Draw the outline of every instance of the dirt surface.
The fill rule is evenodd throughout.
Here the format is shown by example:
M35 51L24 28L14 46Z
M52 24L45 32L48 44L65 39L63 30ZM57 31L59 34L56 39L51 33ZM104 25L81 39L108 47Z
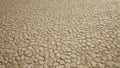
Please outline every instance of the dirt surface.
M120 68L120 0L0 0L0 68Z

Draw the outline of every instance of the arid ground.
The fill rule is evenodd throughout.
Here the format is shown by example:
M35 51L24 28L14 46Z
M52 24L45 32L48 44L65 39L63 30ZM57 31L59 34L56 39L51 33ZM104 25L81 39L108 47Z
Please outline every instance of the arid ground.
M120 68L120 0L0 0L0 68Z

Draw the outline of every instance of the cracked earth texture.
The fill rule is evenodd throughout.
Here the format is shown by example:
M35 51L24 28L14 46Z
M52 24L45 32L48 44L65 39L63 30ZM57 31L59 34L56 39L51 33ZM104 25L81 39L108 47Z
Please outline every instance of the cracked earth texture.
M120 68L120 0L0 0L0 68Z

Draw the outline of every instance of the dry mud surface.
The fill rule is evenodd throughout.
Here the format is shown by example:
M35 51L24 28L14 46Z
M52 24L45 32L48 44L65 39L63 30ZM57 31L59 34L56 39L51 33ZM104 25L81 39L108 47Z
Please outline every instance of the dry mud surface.
M0 0L0 68L120 68L120 0Z

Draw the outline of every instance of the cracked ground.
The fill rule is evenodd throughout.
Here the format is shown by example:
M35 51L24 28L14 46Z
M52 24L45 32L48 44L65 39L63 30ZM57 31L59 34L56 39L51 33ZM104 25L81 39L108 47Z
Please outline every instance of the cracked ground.
M0 68L120 68L120 0L0 0Z

